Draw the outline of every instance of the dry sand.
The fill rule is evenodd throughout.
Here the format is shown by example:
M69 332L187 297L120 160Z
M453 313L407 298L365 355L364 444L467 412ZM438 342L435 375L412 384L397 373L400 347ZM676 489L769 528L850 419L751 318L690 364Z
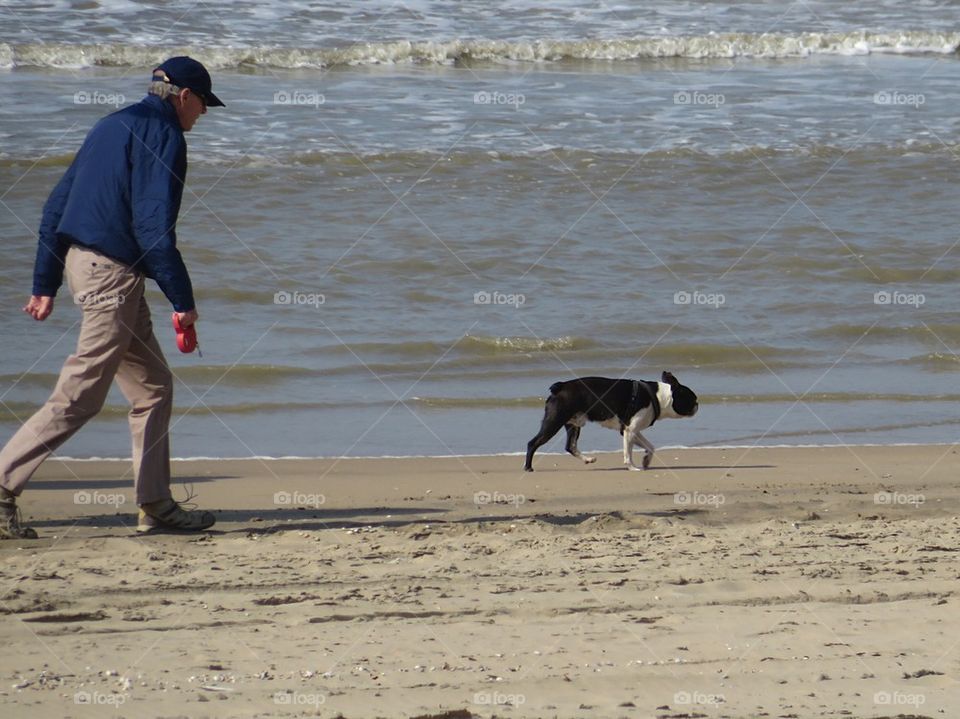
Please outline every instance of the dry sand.
M6 717L407 717L423 715L526 717L960 717L960 618L957 613L960 496L957 449L944 446L661 451L648 472L626 472L612 453L588 468L568 456L539 455L536 474L520 472L521 457L315 461L203 461L175 463L178 480L192 483L200 506L218 511L216 530L199 536L135 536L129 466L118 462L47 462L21 499L24 516L41 532L41 540L0 542L0 715Z

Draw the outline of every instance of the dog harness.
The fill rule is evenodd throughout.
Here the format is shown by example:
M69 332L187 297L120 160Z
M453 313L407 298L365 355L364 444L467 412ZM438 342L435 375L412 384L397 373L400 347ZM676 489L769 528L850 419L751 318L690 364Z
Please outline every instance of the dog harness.
M632 390L631 407L636 409L631 414L632 417L640 408L637 402L641 386L646 391L651 400L651 404L654 414L653 418L649 426L652 426L659 417L661 412L660 404L656 395L650 388L646 382L634 380Z

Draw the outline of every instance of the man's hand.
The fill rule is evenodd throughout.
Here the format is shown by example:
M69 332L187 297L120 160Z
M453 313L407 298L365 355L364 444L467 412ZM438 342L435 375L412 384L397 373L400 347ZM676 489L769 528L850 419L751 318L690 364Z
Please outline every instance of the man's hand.
M32 295L26 306L23 307L23 311L30 315L37 321L43 321L52 313L54 305L54 298L49 296L40 296Z
M199 318L198 312L194 309L188 312L182 313L177 313L178 319L182 327L188 327L194 324Z

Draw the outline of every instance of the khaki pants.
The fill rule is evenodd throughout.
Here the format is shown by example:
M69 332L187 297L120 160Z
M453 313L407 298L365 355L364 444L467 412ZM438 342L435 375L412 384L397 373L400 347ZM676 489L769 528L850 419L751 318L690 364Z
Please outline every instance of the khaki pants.
M140 504L171 497L168 429L173 397L172 375L153 332L149 309L144 298L144 277L125 266L90 250L74 246L68 250L65 272L74 300L82 307L82 322L76 352L66 360L53 393L45 404L16 433L0 453L0 485L17 496L43 461L101 410L114 377L131 405L129 415L136 500Z

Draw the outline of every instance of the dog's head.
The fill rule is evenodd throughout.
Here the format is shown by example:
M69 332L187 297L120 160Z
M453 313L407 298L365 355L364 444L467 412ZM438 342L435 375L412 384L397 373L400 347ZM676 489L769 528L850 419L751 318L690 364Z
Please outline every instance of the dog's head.
M670 410L676 417L693 417L699 409L697 396L691 389L683 385L669 371L663 371L661 381L669 386L669 406L661 401L663 411L667 416Z

